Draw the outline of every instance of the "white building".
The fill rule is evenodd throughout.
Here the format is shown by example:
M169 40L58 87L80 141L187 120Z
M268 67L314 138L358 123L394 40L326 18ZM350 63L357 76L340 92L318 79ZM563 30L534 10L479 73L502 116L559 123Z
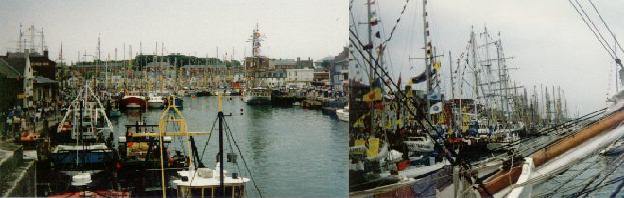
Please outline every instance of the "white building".
M288 69L286 70L287 74L286 81L290 87L298 87L300 88L310 84L313 81L314 77L314 69Z

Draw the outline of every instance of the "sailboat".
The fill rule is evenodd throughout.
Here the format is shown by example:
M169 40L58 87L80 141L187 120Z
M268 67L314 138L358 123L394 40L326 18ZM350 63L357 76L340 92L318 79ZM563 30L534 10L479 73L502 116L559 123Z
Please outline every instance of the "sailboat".
M268 63L268 58L259 55L262 38L256 23L256 27L253 31L251 40L252 46L252 57L247 57L245 61L246 69L245 67L246 73L245 74L246 82L245 89L242 95L245 103L252 105L262 105L271 103L271 97L272 89L264 85L258 77L261 73L267 69L265 63Z

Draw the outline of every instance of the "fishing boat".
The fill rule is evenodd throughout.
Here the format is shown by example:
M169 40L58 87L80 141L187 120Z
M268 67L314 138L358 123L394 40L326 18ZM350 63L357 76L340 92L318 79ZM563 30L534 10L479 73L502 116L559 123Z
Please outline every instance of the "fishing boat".
M162 108L164 104L164 100L163 99L161 95L160 97L157 93L153 92L150 92L152 93L149 93L147 102L149 107L152 108Z
M164 104L168 104L169 102L169 100L174 100L173 105L175 105L175 107L179 109L183 109L184 103L184 102L183 98L173 95L168 97L167 97L163 99Z
M254 87L256 88L249 89L245 92L244 93L243 97L243 101L248 104L256 105L257 104L270 104L271 102L271 92L269 89L262 87Z
M88 85L85 85L79 93L76 99L71 102L54 136L55 144L49 152L44 154L46 159L50 161L51 166L56 172L50 174L58 180L52 186L51 195L65 195L70 196L80 192L105 192L126 197L130 196L127 191L116 191L111 188L114 175L113 167L117 157L115 151L112 147L112 142L113 128L111 123L106 114L104 107Z
M349 122L349 108L350 107L346 106L344 108L336 110L336 114L339 120L342 121Z
M175 151L175 154L171 154L167 151L171 148L172 136L162 136L162 143L159 138L151 135L158 134L158 129L159 125L147 124L146 120L142 120L130 125L125 125L126 129L125 135L118 137L119 162L116 166L117 172L121 184L132 189L132 193L137 196L156 196L161 195L161 179L162 175L160 170L161 166L161 158L167 160L162 165L164 169L164 177L170 178L176 174L176 171L181 170L187 167L189 161L188 156L183 155L181 151Z
M439 170L445 166L450 164L439 156L435 155L435 147L433 141L430 136L425 135L415 136L408 137L402 142L407 146L408 150L407 157L409 159L396 164L400 175L410 178L419 178L423 176Z
M129 109L135 108L146 109L148 104L147 105L147 101L146 97L142 96L137 93L133 93L135 94L127 94L123 96L119 102L121 107Z
M223 176L223 188L221 187L220 180L220 174L221 168L220 163L217 163L215 169L205 168L195 168L197 169L190 168L190 170L184 171L179 171L178 174L184 179L174 180L173 182L177 188L177 197L193 197L198 196L215 197L220 196L216 193L223 191L226 197L244 197L245 193L245 183L249 182L251 179L240 177L236 174L232 174L231 176ZM223 170L224 175L228 172Z
M193 152L198 162L196 163L191 162L188 170L178 171L179 179L173 180L173 183L176 187L176 195L180 197L207 196L216 197L244 197L245 193L245 184L251 180L248 178L240 177L237 173L233 173L228 177L227 172L222 166L222 163L225 162L223 146L223 135L228 132L223 130L224 119L224 115L222 111L222 97L219 93L218 98L218 107L219 139L219 153L217 156L217 161L214 169L211 169L204 166L199 156L197 156L197 151ZM227 153L227 162L236 163L236 159L237 155L234 153ZM191 150L195 148L193 138L188 138Z
M209 91L205 90L201 90L196 92L195 91L195 96L200 97L208 96L212 96L212 93Z
M121 116L121 112L119 108L118 102L115 100L111 100L113 99L109 100L110 107L109 114L109 118L116 118Z

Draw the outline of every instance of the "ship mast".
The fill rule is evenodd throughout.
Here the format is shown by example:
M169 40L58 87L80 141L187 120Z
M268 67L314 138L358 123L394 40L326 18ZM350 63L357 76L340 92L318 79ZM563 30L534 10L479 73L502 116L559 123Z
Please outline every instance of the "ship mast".
M429 32L428 27L429 25L427 21L427 12L426 8L427 0L423 0L423 20L424 40L425 48L424 46L425 52L425 63L426 67L425 72L427 82L426 87L426 98L425 96L426 104L426 112L428 112L431 104L430 103L429 97L431 90L431 76L430 78L431 70L431 66L433 57L431 55L432 46L430 41L429 40ZM427 113L427 119L430 120L431 118L431 114Z

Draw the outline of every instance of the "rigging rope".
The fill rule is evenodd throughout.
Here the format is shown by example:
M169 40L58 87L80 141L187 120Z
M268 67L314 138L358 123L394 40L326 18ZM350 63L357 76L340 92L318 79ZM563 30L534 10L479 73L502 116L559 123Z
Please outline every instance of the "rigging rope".
M263 197L261 192L259 188L255 182L255 180L253 177L252 173L249 168L237 142L232 137L232 140L238 151L240 155L244 165L246 169L249 174L251 180L256 190L261 198ZM224 119L224 123L226 128L225 132L230 134L232 133L230 128L226 121Z
M607 52L612 59L616 59L615 55L611 53L615 51L608 45L604 46L606 45L605 44L601 38L604 39L598 31L598 29L594 30L586 20L582 13L571 0L567 0L570 4L580 16L582 20L590 30L591 30L595 37L601 45ZM587 21L588 19L591 23L591 19L588 18ZM582 11L582 6L581 9Z
M383 84L391 89L394 88L400 90L386 71L381 67L377 65L379 64L370 53L371 52L366 51L370 56L369 56L372 60L363 59L372 65L374 63L376 67L374 71L378 76L382 76L390 80L382 80ZM458 165L462 166L467 169L471 169L471 165L468 163L455 161L452 157L457 155L451 147L451 149L447 148L436 141L434 141L435 147L441 148L445 154L445 158L454 165ZM408 111L412 116L417 117L422 117L429 128L426 128L423 123L419 121L417 123L426 133L430 138L435 139L429 131L433 126L430 121L426 119L425 112L420 108L415 108L420 115L417 116L414 112ZM400 103L409 104L407 100L411 100L411 104L413 104L416 106L420 106L416 100L406 97L404 92L398 91L398 93L402 96L398 98ZM473 176L469 176L471 182L474 180L478 185L488 196L493 196L484 186L480 178L474 178ZM352 30L349 30L351 35L353 35L349 37L350 42L354 45L364 46L360 39L358 38ZM358 49L358 51L362 57L365 57L362 51ZM379 73L377 67L378 69L383 73Z

